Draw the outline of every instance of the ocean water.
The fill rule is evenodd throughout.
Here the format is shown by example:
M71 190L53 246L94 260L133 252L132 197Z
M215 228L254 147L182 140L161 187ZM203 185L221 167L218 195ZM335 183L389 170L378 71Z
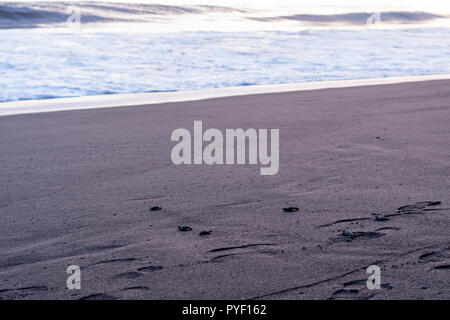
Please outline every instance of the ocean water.
M29 2L0 2L0 102L34 99L120 93L172 91L263 84L441 74L450 73L450 29L448 4L433 5L423 1L415 1L415 6L383 6L383 1L377 1L363 7L356 1L283 1L279 2L223 1L219 7L210 1L167 1L162 4L143 2L132 4L117 2Z

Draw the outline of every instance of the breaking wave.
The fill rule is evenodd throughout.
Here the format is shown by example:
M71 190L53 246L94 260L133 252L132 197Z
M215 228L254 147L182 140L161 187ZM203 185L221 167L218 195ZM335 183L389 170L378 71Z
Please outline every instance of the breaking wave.
M82 12L82 23L118 22L146 22L172 15L203 14L213 12L229 13L236 12L245 12L244 10L221 6L202 5L182 6L164 5L154 4L90 2L80 2L76 3L66 2L33 2L29 3L21 2L0 4L0 28L4 29L9 28L24 28L43 27L65 23L75 7Z
M292 20L318 24L341 23L356 25L366 24L367 20L374 13L356 12L353 13L321 15L317 14L298 14L285 16L267 17L256 17L250 19L267 22L286 20ZM379 15L381 20L391 23L405 23L407 24L424 22L435 19L441 18L445 18L445 16L424 12L380 12Z
M65 23L71 14L74 6L82 13L81 19L83 23L130 22L167 22L182 15L196 15L196 19L212 13L218 13L215 19L228 19L232 17L233 21L253 21L266 24L270 22L274 23L282 21L292 21L313 26L318 25L330 25L334 24L345 25L364 25L372 13L356 12L333 14L307 14L301 13L289 15L277 15L273 12L269 11L254 10L231 7L210 5L183 5L185 6L136 3L83 2L64 2L17 2L0 4L0 29L13 28L28 28L56 26ZM433 13L421 12L390 11L381 13L381 21L390 23L413 24L427 22L431 20L449 17ZM229 15L225 17L224 13Z

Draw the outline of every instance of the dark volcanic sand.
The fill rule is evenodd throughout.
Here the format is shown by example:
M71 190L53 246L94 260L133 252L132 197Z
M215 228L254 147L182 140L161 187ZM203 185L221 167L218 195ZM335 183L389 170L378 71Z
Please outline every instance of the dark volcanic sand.
M201 101L144 106L0 117L0 299L77 299L81 298L234 299L264 298L275 299L335 298L410 299L450 299L450 79L413 83L221 98ZM280 170L277 176L260 176L258 166L174 166L170 160L171 132L180 127L192 130L193 120L203 120L203 128L280 128ZM66 267L73 264L80 265L82 274L81 290L66 290ZM382 269L380 290L367 290L365 283L367 276L365 267L377 263ZM434 206L419 206L396 214L398 207L428 200L443 202ZM374 221L373 213L386 215L390 220ZM189 225L193 231L179 232L177 226ZM354 231L358 236L343 237L342 230ZM300 207L298 212L282 212L288 206ZM199 236L201 230L212 230L211 235ZM160 206L162 210L149 211L151 206Z

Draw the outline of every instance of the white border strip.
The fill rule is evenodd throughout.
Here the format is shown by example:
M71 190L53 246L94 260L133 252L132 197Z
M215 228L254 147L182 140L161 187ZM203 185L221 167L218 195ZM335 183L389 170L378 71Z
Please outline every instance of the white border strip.
M69 98L61 98L37 100L28 100L0 103L0 116L74 110L90 109L133 106L173 102L192 101L223 97L257 94L286 92L349 87L402 83L432 80L439 80L450 79L450 74L439 75L400 77L369 79L346 80L310 82L282 84L264 85L241 86L171 92L140 93L132 94L119 94L88 96Z

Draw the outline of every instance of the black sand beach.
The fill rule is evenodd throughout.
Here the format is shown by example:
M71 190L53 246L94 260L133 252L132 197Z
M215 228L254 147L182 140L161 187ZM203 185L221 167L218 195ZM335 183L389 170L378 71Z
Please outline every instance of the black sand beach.
M0 299L345 299L449 299L450 237L450 79L410 83L221 98L200 101L118 108L71 111L0 117ZM259 165L224 166L175 166L171 161L171 132L177 128L192 128L194 120L202 120L206 128L280 128L280 170L276 176L260 176ZM381 266L381 290L368 290L366 267L374 264ZM81 290L67 290L68 265L80 265L82 278ZM282 212L288 206L297 206L298 212ZM192 231L182 232L177 229L182 225L190 226ZM385 215L389 220L375 220L375 214ZM213 231L210 235L198 236L201 230ZM352 236L344 236L342 231L350 231ZM148 210L157 205L161 210Z

